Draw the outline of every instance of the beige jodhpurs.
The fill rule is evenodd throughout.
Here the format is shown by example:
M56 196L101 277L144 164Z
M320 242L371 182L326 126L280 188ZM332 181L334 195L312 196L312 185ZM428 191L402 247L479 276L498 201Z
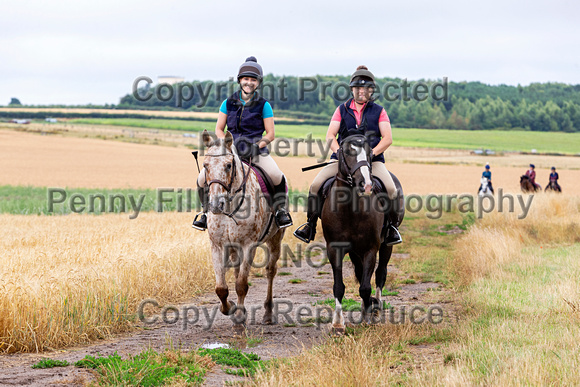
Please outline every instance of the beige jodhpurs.
M397 194L397 190L393 180L384 163L378 161L372 162L372 174L380 179L386 187L388 196L392 200L396 198ZM338 162L335 162L324 167L315 178L312 183L309 190L309 194L317 194L323 183L328 179L336 175L338 171Z
M252 164L258 166L263 169L266 174L270 177L274 185L276 186L280 184L284 176L282 172L273 159L269 154L261 154L257 157L252 157ZM205 168L201 170L201 171L198 177L197 182L198 187L201 187L205 185Z

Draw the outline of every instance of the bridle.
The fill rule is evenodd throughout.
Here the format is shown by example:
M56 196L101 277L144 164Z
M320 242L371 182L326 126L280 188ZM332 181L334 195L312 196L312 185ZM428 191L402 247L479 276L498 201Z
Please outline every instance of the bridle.
M239 204L232 212L222 214L232 218L237 225L237 221L234 217L235 213L237 213L241 207L245 198L246 186L247 181L250 174L251 166L251 158L246 172L242 162L241 169L242 167L243 178L241 183L237 190L232 193L232 189L236 176L237 169L236 166L236 156L233 152L231 153L225 153L217 155L206 154L206 157L214 157L233 156L232 165L232 171L231 178L228 184L223 181L218 179L213 179L207 182L207 172L206 175L206 186L209 188L213 183L218 184L222 186L227 192L226 199L229 203L234 199L232 198L242 190L242 198Z
M368 160L368 156L366 160L360 161L356 163L352 166L349 166L345 159L344 154L343 146L341 145L337 152L338 159L339 163L339 172L346 176L346 180L337 174L335 178L347 184L351 187L354 187L354 181L353 177L357 170L366 165L369 169L369 172L372 176L372 164ZM350 143L347 138L341 143L343 144ZM362 145L364 146L364 142Z

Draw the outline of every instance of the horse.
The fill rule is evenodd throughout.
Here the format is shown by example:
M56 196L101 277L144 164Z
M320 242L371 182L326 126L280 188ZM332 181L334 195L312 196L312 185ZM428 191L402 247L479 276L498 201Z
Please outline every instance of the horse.
M484 177L482 177L481 180L481 187L479 192L479 196L483 196L490 195L492 194L488 183L488 178Z
M365 135L353 135L344 139L337 153L339 162L336 178L322 207L321 216L322 227L327 249L327 256L332 267L334 282L333 290L335 301L335 310L333 314L332 331L337 334L343 334L345 329L342 305L345 289L342 272L344 255L348 253L353 264L356 277L360 285L359 292L362 299L362 317L364 322L369 322L371 314L382 308L381 294L387 277L387 266L394 248L383 243L383 225L386 217L385 212L378 205L381 201L381 195L373 194L371 150ZM391 210L395 215L393 223L397 226L401 223L404 215L404 202L401 184L395 176L391 173L399 194L392 205ZM375 297L371 297L371 277L376 264L377 251L379 255L379 261L375 272L376 292Z
M562 192L561 187L557 184L555 180L551 180L544 190L546 192L549 190L551 190L555 192L560 193Z
M207 149L203 165L206 171L206 178L208 189L208 232L211 244L211 251L216 280L215 291L221 302L220 311L225 315L232 315L235 330L241 330L245 327L246 315L244 301L248 291L248 278L257 246L264 242L268 248L266 268L268 284L267 295L264 303L265 311L262 324L273 324L273 280L277 271L277 262L280 256L281 244L285 230L278 228L268 202L262 195L256 174L248 165L244 165L237 153L231 133L227 132L224 139L215 139L205 130L202 136L204 145ZM228 267L234 267L237 303L228 300L229 291L225 277ZM246 201L243 213L240 211Z
M542 191L542 189L538 184L534 185L531 181L527 175L522 175L520 178L520 185L522 192L527 193L533 192Z

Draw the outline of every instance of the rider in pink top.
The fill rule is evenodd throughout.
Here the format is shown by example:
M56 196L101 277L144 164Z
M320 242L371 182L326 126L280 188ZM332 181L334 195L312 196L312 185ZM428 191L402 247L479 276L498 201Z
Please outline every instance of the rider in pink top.
M534 164L530 164L530 169L526 171L525 175L528 176L530 181L534 186L539 187L541 187L535 181L536 173L534 169L535 169L535 165Z
M363 111L366 106L366 102L358 111L355 102L354 98L351 102L350 107L353 111L358 125L360 125L361 120ZM390 122L390 120L384 108L383 108L380 114L378 122ZM340 111L340 105L335 111L332 117L331 121L336 121L341 122L342 119Z

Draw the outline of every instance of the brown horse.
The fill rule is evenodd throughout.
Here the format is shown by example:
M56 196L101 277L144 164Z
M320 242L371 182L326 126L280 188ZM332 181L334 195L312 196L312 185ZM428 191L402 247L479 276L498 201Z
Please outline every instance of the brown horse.
M520 185L522 192L527 193L533 193L538 191L542 192L542 188L538 185L534 185L531 181L527 175L522 175L520 178Z
M345 328L342 310L342 301L345 291L342 272L344 255L348 253L353 264L356 277L360 285L359 292L362 299L362 320L369 323L371 312L382 307L381 295L387 276L387 266L392 253L392 246L384 245L382 232L385 215L384 207L381 196L372 193L373 183L371 177L371 149L364 135L354 135L346 138L337 153L339 166L335 181L322 208L321 218L323 231L327 246L327 254L333 270L334 280L333 292L335 299L335 309L332 328L335 333L344 333ZM398 190L398 196L394 203L390 203L390 210L395 212L394 223L400 224L404 215L403 193L398 179L392 175ZM371 297L371 279L376 263L376 253L379 252L379 260L376 272L376 297Z
M258 244L266 243L269 252L266 267L268 283L267 297L264 303L265 311L262 324L272 324L273 294L273 280L277 271L277 262L280 256L281 246L284 230L279 228L273 220L273 214L267 201L262 196L259 183L255 174L248 166L243 164L236 151L231 133L227 132L224 139L213 139L208 132L203 131L203 142L207 150L203 165L206 170L206 183L209 188L207 221L216 281L215 291L221 302L220 311L226 315L233 315L234 328L239 329L245 325L246 315L244 301L248 291L248 278ZM234 267L237 305L227 299L229 293L225 275L229 267Z
M556 181L551 180L544 190L546 192L550 190L555 192L560 193L562 192L561 188L556 182Z

